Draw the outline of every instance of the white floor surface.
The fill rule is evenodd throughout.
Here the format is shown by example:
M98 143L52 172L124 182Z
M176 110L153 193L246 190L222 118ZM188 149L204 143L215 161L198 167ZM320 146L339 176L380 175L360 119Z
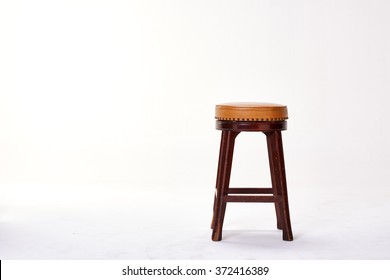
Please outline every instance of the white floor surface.
M375 192L367 192L365 188L356 188L352 193L350 188L336 187L329 188L289 189L290 199L290 209L295 240L291 242L282 241L281 232L276 229L273 204L229 204L227 209L222 242L212 242L209 225L211 220L213 190L185 186L181 189L165 190L164 186L156 186L152 188L135 188L130 186L50 184L7 184L1 183L0 188L0 259L110 259L114 260L127 259L309 259L390 259L390 203L390 189L385 187L377 187Z

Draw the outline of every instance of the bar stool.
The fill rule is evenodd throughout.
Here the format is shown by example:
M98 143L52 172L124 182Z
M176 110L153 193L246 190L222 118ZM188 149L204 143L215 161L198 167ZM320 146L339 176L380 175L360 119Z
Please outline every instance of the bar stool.
M275 207L277 222L277 228L282 230L283 240L289 241L293 240L289 211L286 179L282 140L281 131L287 129L287 124L286 120L288 117L287 107L283 105L268 103L226 103L224 104L216 105L215 115L216 121L216 129L222 131L216 185L216 190L214 198L213 217L211 226L212 230L212 241L220 241L222 238L222 230L227 202L263 202L274 203ZM245 132L248 131L256 131L263 132L266 136L270 169L271 176L272 188L230 188L229 186L233 155L235 139L240 132Z

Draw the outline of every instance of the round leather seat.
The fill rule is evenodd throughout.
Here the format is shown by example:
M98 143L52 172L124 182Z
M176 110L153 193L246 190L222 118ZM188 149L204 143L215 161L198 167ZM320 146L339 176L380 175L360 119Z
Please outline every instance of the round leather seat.
M287 106L278 104L270 103L243 102L242 102L235 103L225 103L216 105L215 112L215 117L217 120L238 121L283 121L288 119L288 115Z

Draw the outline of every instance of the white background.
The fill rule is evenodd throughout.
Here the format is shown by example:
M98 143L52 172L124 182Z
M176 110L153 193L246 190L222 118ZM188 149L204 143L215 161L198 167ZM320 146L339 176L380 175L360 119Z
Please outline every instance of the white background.
M390 3L384 0L290 1L232 1L123 1L0 1L0 259L205 259L209 258L322 259L389 259L389 205L390 134L387 125L390 84ZM211 243L209 230L220 135L214 128L214 104L233 101L261 101L287 104L289 109L288 130L283 133L292 220L295 242L283 242L275 224L272 205L229 205L225 222L223 243ZM238 136L231 185L269 185L265 140L263 135L249 133Z

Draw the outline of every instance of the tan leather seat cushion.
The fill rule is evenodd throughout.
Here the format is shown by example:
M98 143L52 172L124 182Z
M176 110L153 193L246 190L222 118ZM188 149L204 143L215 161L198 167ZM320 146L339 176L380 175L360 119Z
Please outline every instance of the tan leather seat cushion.
M270 103L243 102L242 102L235 103L225 103L216 105L215 114L215 118L219 120L244 121L282 121L288 119L288 115L287 106L278 104Z

